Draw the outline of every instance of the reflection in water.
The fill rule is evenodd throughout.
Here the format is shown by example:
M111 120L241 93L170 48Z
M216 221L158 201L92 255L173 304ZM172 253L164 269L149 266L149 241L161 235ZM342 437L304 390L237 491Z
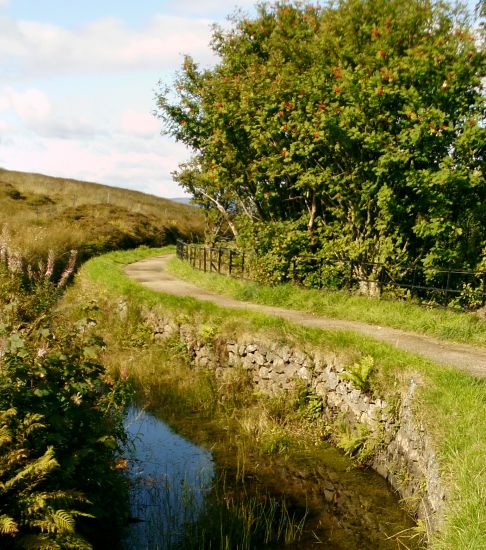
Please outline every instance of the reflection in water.
M241 486L231 483L235 454L229 445L225 451L220 450L215 455L222 472L229 472L229 483L219 484L224 493L218 496L224 507L229 501L242 502L241 510L249 510L256 499L286 501L292 514L296 511L299 518L305 512L307 518L302 537L298 543L270 547L305 550L326 548L336 550L392 550L398 548L418 549L421 543L414 536L414 524L398 504L398 500L384 480L372 471L361 472L353 468L350 460L330 446L323 446L310 455L294 456L291 462L277 456L247 463ZM189 523L195 523L200 517L204 530L208 527L203 507L213 484L218 487L212 455L170 430L164 422L139 409L130 408L126 422L126 429L132 445L126 454L130 461L131 495L131 514L134 520L122 545L123 550L169 550L182 542L188 547L200 549L199 541L194 539L191 530L185 531ZM217 530L232 530L226 518ZM394 536L402 532L401 544Z
M214 474L214 469L211 454L171 431L164 423L143 410L132 407L128 412L125 426L131 445L126 454L130 461L129 473L132 484L130 499L130 506L133 522L122 546L125 550L140 549L160 550L168 548L182 538L184 524L195 520L201 511L205 495L209 492Z

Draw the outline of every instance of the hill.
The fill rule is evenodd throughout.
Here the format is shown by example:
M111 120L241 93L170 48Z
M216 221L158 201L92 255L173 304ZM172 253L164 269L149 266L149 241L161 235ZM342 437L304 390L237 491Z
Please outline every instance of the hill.
M49 250L53 251L57 257L65 255L72 249L76 249L82 259L110 250L121 248L130 248L144 244L154 246L170 243L179 237L190 239L202 233L204 224L202 213L193 207L143 193L89 182L0 169L0 224L8 228L10 248L19 250L29 263L46 257Z

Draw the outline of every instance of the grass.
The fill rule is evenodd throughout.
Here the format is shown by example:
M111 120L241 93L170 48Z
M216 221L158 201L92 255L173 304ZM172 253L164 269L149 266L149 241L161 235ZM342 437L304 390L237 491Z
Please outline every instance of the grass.
M2 214L2 225L6 224L10 233L11 247L21 251L26 261L33 263L46 258L51 249L57 257L68 254L71 249L78 249L80 260L114 249L131 248L142 245L158 246L171 242L183 235L190 239L203 232L203 215L195 208L138 192L110 187L92 183L0 169L0 210Z
M126 277L122 269L125 264L161 251L144 250L112 253L90 261L81 270L77 290L84 288L87 295L102 291L112 301L121 296L134 307L155 308L176 318L189 320L199 327L211 327L221 335L236 335L249 334L306 350L317 349L337 353L346 364L352 365L366 356L372 357L375 366L371 379L373 388L386 399L393 400L413 379L418 383L416 416L425 428L434 443L447 493L443 528L431 538L430 547L434 549L483 549L486 544L486 508L485 501L486 471L484 460L486 453L486 382L450 368L440 367L422 358L395 349L390 346L353 333L324 331L295 326L285 321L267 316L240 312L235 322L233 312L188 298L178 298L149 291ZM244 288L239 281L220 279L217 284L227 284L233 288ZM199 395L200 408L211 402L206 395ZM282 434L274 430L273 435L282 440ZM260 437L260 442L268 445L268 438ZM190 395L190 391L183 390L178 395ZM427 312L434 316L445 312ZM272 446L277 449L283 447L280 443Z
M205 273L191 268L189 264L175 258L166 266L170 272L182 279L208 290L229 296L239 300L303 311L319 316L357 321L380 326L387 326L413 332L420 333L451 341L486 347L486 317L482 317L478 314L461 312L448 309L430 308L410 302L379 300L351 294L345 291L303 289L291 284L283 284L271 287L252 282L231 278L213 273Z

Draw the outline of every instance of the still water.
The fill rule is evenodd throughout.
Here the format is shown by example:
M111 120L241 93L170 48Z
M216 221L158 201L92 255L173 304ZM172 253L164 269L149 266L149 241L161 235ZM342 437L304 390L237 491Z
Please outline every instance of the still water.
M311 455L294 456L292 463L275 457L256 461L245 476L246 492L251 493L255 488L266 495L306 512L307 519L300 541L289 545L272 545L271 548L341 550L391 550L399 548L415 549L422 547L415 534L415 525L399 504L398 499L383 479L372 471L358 471L349 460L333 447L326 445ZM187 546L188 525L195 523L209 505L211 490L216 482L216 462L219 470L231 471L235 453L229 448L221 455L221 449L214 455L172 431L164 422L141 409L133 407L128 412L126 428L131 444L125 453L130 462L132 524L122 545L123 550L170 550L178 547L180 542ZM196 540L190 542L189 547L198 548ZM396 533L404 533L399 542Z
M130 462L129 473L132 484L130 498L131 526L122 546L123 550L164 550L173 546L183 538L185 525L196 520L202 509L206 494L210 491L214 474L214 466L211 454L175 433L164 423L142 409L131 407L128 412L125 425L130 444L125 453Z

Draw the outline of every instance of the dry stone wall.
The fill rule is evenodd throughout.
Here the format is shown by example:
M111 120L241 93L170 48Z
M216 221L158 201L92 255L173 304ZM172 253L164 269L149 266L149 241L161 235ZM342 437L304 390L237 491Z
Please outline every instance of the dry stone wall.
M245 336L224 339L212 328L195 326L185 321L179 322L148 311L145 316L156 337L164 339L176 336L184 342L196 367L213 369L217 376L222 376L225 370L237 367L245 369L250 375L256 388L260 391L273 395L291 388L298 379L321 397L323 402L323 414L330 425L346 425L351 433L355 430L368 434L369 439L375 443L371 461L373 468L395 488L417 516L425 521L429 532L436 530L440 525L442 508L445 497L441 483L435 453L423 427L416 422L413 413L413 406L416 383L411 379L408 391L392 404L357 388L346 377L346 370L334 353L308 352L278 343Z

